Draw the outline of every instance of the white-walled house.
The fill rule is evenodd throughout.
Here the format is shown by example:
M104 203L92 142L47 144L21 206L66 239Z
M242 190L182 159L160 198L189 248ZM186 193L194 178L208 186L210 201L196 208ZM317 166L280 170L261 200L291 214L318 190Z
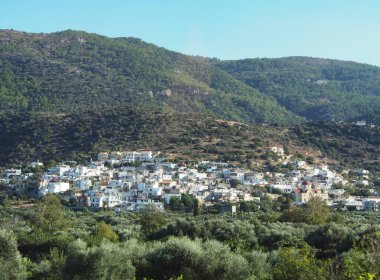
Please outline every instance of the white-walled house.
M61 182L63 181L54 182L50 181L48 184L47 189L48 187L48 193L57 193L64 192L70 189L68 188L70 187L68 182Z
M70 186L68 182L56 181L51 181L46 185L48 186L40 188L39 192L39 196L43 196L48 194L52 194L61 193L66 191L69 190Z
M124 151L122 155L122 160L126 162L132 163L135 162L139 162L152 161L153 159L153 155L152 151Z
M5 171L5 176L8 177L16 175L21 175L22 171L21 173L21 169L8 169L6 170Z
M92 184L91 180L87 178L82 178L84 179L81 179L74 181L74 188L78 189L83 191L88 189L90 188Z
M363 208L363 203L362 198L358 197L350 196L344 201L344 209L347 210L353 209L358 210L362 210Z
M149 151L146 150L138 152L138 160L142 162L147 161L151 161L153 159L153 155L152 151Z
M161 196L162 194L162 188L151 186L147 186L145 190L148 194L155 196Z
M91 207L98 208L102 208L104 205L104 194L102 193L95 193L89 197L89 206Z
M114 192L106 192L103 197L104 205L108 207L106 208L112 208L118 205L122 202L121 196Z
M370 197L363 198L362 201L363 205L363 209L369 211L376 211L376 212L380 210L380 196L368 196Z

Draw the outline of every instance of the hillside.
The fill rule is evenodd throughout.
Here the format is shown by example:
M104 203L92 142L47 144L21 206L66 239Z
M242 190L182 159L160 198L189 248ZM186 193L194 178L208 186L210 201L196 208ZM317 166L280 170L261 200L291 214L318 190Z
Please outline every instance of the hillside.
M343 120L347 121L360 120L365 120L376 123L380 123L380 68L373 66L351 62L303 57L289 57L277 59L248 59L233 61L220 61L215 63L216 66L226 71L244 83L274 98L293 113L311 120Z
M362 119L379 124L380 96L380 68L351 62L299 57L276 59L250 59L235 61L225 61L185 55L152 45L135 38L109 38L93 34L71 30L49 34L36 34L0 29L0 164L23 163L40 158L45 161L66 159L87 160L89 155L94 157L99 150L137 148L148 148L164 151L167 155L185 158L215 158L223 160L239 160L249 164L253 161L262 161L263 149L271 145L287 145L290 150L336 163L376 169L379 161L379 127L359 127L337 122L331 119L350 121ZM306 122L306 118L311 121L324 120L328 122ZM239 121L234 124L227 121Z
M282 142L283 138L278 130L265 126L249 126L244 124L224 121L192 113L162 112L156 111L146 111L142 113L138 110L123 108L98 113L90 112L85 113L63 114L23 113L16 116L4 116L0 118L0 130L4 136L0 140L0 158L2 164L10 162L21 163L40 159L44 161L55 160L87 160L91 157L95 158L100 150L117 150L147 148L164 152L168 156L182 157L189 159L206 158L217 158L225 160L243 160L252 159L259 149L271 144Z
M0 165L11 163L21 164L37 160L48 162L67 160L87 161L91 158L96 158L99 151L121 150L147 148L162 152L165 157L180 159L238 161L257 168L266 164L265 150L270 146L284 146L292 154L302 154L305 158L310 157L317 161L345 167L358 167L380 171L380 127L362 127L341 123L308 123L291 126L248 125L240 123L224 121L192 113L162 113L158 111L143 112L126 108L99 113L92 112L69 114L22 113L15 116L0 116Z
M185 55L149 44L135 38L111 38L72 30L48 34L37 34L5 30L0 30L0 109L8 111L28 110L38 112L52 111L59 113L68 113L79 112L84 109L97 112L119 106L140 107L144 109L158 109L165 111L197 112L220 118L242 121L249 123L298 123L304 119L313 120L365 120L380 124L380 67L351 62L303 57L293 57L277 59L248 59L233 61L225 61Z
M255 123L282 123L297 122L301 119L278 104L274 99L252 88L211 64L207 59L188 56L163 49L135 38L118 38L114 39L78 31L66 31L49 34L34 34L2 29L0 33L0 110L15 111L25 110L37 112L76 113L84 110L89 111L100 112L120 106L139 107L143 109L158 109L165 111L198 112L217 117Z

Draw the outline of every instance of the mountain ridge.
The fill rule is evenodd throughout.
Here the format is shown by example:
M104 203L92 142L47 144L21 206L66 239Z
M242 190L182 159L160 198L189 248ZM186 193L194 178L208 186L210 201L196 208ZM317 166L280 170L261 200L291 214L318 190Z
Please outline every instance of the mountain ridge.
M377 129L354 134L356 141L344 140L344 129L348 136L353 129L350 125L337 128L335 122L325 126L317 123L334 120L348 122L359 120L380 124L380 68L356 63L305 57L294 57L278 59L250 59L231 61L185 55L159 47L136 38L121 38L113 39L80 31L67 31L45 34L0 30L0 131L2 138L0 149L0 161L19 163L34 159L64 159L65 155L74 159L83 158L85 154L95 154L97 150L119 146L142 147L154 147L166 149L191 146L201 154L221 153L222 158L243 158L250 155L249 146L256 147L256 143L247 143L243 153L238 149L226 149L220 147L237 146L223 137L237 141L241 132L226 128L218 123L218 119L240 122L251 125L266 124L271 126L255 127L249 135L253 139L256 133L269 143L272 138L279 137L278 143L297 140L296 149L304 145L328 151L333 156L358 158L357 145L365 150L363 157L372 160L370 153L379 154L376 146L378 135ZM208 138L197 137L197 128L205 135L213 127L208 124L213 124L218 130L216 134L222 141L217 146L203 147L196 144ZM280 138L283 125L295 132ZM197 121L193 122L186 120L191 115L197 115ZM330 135L335 141L332 145L323 135ZM265 129L271 129L272 134L264 133ZM318 121L314 125L306 121ZM340 143L346 143L344 147L339 147ZM150 136L157 133L157 138Z
M0 30L1 54L1 77L0 99L7 109L50 110L57 108L65 111L78 110L77 106L99 109L94 101L113 107L112 99L135 106L159 107L168 110L203 113L211 116L251 123L295 123L305 120L334 120L353 121L362 119L379 124L380 111L377 105L380 97L380 68L365 64L337 60L306 57L266 58L226 61L204 57L186 55L147 43L138 38L130 37L109 38L105 36L81 31L68 30L50 33L32 33L10 30ZM64 103L71 105L65 108Z
M273 97L283 106L294 113L310 120L334 120L352 121L362 119L372 122L379 123L380 85L380 67L352 62L305 57L289 57L277 59L248 59L233 61L223 61L217 62L218 66L234 76L241 81Z

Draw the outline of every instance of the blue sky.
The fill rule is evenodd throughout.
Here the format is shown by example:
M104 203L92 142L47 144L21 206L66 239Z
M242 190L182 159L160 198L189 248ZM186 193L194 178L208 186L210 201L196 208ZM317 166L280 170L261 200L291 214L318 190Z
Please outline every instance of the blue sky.
M103 0L0 0L0 28L32 32L53 32L67 29L82 30L112 37L124 37L133 36L166 48L188 54L215 57L222 59L232 59L262 57L278 57L298 55L357 61L380 66L380 0L374 0Z

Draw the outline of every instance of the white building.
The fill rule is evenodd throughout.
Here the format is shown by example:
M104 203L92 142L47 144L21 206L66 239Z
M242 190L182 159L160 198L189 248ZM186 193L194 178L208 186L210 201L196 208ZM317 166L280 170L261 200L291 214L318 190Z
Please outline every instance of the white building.
M152 161L153 159L153 155L152 151L124 151L122 157L123 161L131 163L135 162L139 162Z
M48 186L48 193L57 193L64 192L68 190L69 190L69 183L67 182L57 181L59 182L51 182L53 181L49 182L47 188Z
M353 209L358 210L362 210L363 208L363 202L361 198L360 197L356 197L350 196L344 202L344 209L347 210Z
M83 179L81 179L74 181L74 188L84 191L82 190L86 190L89 189L92 184L91 180L90 180L87 178Z
M46 185L48 186L41 187L38 193L40 197L48 194L52 194L61 193L66 191L69 190L69 186L70 187L68 182L55 181L51 181Z
M6 172L5 173L6 177L17 175L21 175L21 169L8 169L4 171Z
M370 196L362 199L363 205L363 209L369 211L376 211L376 212L380 210L380 196Z

